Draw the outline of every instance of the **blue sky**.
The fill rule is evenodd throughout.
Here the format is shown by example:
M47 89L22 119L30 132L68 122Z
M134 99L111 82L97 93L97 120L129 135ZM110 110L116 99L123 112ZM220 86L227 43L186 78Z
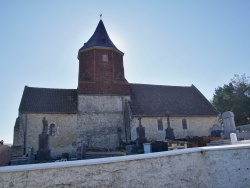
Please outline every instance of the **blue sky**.
M230 81L234 74L245 74L249 77L250 63L250 0L216 0L206 1L190 0L170 1L166 0L150 1L111 1L53 0L33 1L29 0L17 1L1 0L0 5L0 55L1 61L0 78L1 97L0 115L0 139L12 144L13 136L13 129L23 91L25 85L33 87L58 88L77 88L78 65L77 54L78 50L92 35L99 21L99 16L101 12L105 26L112 41L118 48L125 53L124 58L125 76L130 83L140 83L166 85L189 86L193 84L199 89L208 100L212 99L215 88L222 86Z

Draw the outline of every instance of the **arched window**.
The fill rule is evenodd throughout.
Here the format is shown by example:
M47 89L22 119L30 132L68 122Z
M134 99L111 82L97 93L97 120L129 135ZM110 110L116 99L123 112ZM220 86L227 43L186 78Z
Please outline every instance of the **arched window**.
M50 124L49 135L51 136L55 136L56 131L55 124Z
M182 119L182 125L183 129L187 129L187 123L186 119Z
M158 119L158 130L163 130L163 126L162 119Z

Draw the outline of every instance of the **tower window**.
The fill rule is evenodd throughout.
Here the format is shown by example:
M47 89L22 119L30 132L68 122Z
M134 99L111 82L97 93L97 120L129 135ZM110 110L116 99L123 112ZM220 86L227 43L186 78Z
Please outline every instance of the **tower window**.
M104 44L106 41L106 40L107 39L103 38L101 39Z
M162 119L158 119L158 130L163 130L163 126Z
M102 57L103 61L107 62L108 60L108 54L103 54Z
M182 127L183 129L187 129L187 120L186 119L182 119Z
M50 124L49 135L51 136L55 136L56 131L55 128L55 124Z

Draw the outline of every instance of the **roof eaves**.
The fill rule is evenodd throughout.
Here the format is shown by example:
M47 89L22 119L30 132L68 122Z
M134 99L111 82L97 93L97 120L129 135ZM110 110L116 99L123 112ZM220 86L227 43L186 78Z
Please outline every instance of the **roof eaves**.
M59 112L54 112L56 111L52 112L42 111L41 112L35 111L20 111L20 113L27 114L77 114L78 112L79 111L75 111L69 112L71 111Z
M213 114L210 115L185 115L179 114L181 115L171 115L168 117L205 117L218 116L214 114L212 115ZM157 115L138 115L132 114L133 117L165 117L167 116Z
M202 97L205 101L213 110L218 116L220 113L207 99L193 84L191 86L196 92L197 93Z
M108 50L112 50L118 53L119 55L120 53L123 57L124 53L116 48L104 46L89 46L91 47L83 48L79 49L78 54L82 52L94 49Z

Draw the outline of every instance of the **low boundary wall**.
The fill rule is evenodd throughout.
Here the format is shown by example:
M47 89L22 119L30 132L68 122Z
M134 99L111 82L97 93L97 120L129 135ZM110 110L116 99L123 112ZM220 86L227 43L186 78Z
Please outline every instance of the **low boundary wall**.
M196 148L192 148L163 152L135 155L86 160L26 165L0 167L0 188L11 187L85 187L83 188L92 187L155 187L153 188L162 187L214 187L250 187L250 144L242 144L240 145L234 145Z

